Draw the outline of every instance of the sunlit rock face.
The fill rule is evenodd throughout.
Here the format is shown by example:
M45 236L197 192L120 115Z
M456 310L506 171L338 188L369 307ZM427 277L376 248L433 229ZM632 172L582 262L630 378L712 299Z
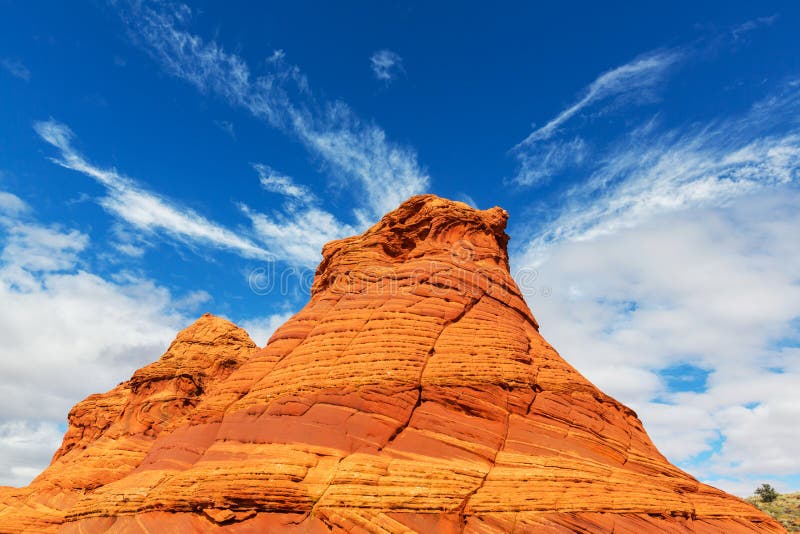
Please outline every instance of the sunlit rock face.
M69 429L51 465L28 488L0 488L0 532L184 532L214 530L241 532L784 532L776 522L741 500L703 484L670 464L653 445L634 412L600 391L561 358L538 332L538 325L508 270L506 212L499 208L481 211L430 195L412 197L363 234L326 244L307 305L275 332L266 347L259 350L244 331L225 320L206 314L180 334L162 357L107 393L88 397L70 411Z

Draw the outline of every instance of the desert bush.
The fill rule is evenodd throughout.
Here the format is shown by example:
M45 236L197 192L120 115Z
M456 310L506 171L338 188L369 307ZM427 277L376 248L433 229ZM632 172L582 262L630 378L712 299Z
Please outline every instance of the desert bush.
M778 493L770 484L764 483L759 487L755 490L755 494L764 502L773 502L778 497Z

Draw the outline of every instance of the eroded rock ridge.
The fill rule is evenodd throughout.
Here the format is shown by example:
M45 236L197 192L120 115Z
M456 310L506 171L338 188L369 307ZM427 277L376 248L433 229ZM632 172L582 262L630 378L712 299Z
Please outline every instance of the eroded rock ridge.
M635 413L599 390L562 359L538 332L538 325L508 270L506 212L499 208L481 211L430 195L412 197L363 234L326 244L308 304L276 331L265 348L259 350L244 331L224 320L207 314L180 334L162 357L107 393L88 397L70 411L69 429L51 465L27 488L0 488L0 532L123 532L201 531L262 532L784 532L777 523L745 502L701 483L669 463L652 444Z

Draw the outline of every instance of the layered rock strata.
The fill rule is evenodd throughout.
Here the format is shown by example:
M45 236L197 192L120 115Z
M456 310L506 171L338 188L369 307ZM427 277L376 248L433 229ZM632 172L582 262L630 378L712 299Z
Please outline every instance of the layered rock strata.
M634 412L596 388L558 355L539 333L538 325L509 272L505 211L499 208L482 211L429 195L409 199L363 234L326 244L307 306L277 330L265 348L258 349L243 330L222 319L206 315L180 334L164 356L106 394L90 396L70 411L70 427L51 465L29 487L0 489L0 532L183 532L212 530L244 532L784 532L776 522L747 503L704 484L669 463L653 445Z

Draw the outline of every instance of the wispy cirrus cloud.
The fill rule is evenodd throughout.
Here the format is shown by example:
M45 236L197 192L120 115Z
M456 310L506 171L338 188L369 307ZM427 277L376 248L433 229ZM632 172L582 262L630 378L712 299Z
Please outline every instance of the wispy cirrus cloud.
M141 256L151 236L167 237L192 248L201 247L228 250L248 259L264 259L311 267L318 263L323 245L329 241L357 233L357 229L318 206L318 199L307 186L297 183L288 176L277 173L266 164L252 164L264 189L283 195L287 200L281 208L267 214L252 209L243 203L237 205L250 223L248 227L234 230L210 220L195 211L148 190L134 180L113 169L104 169L91 163L72 146L73 132L65 125L53 120L35 123L35 130L47 142L59 150L59 157L52 159L55 163L93 178L106 187L107 194L98 201L107 211L128 226L117 226L114 232L120 242L111 244L119 251L130 256ZM7 204L9 210L18 209L13 198L0 197L0 203Z
M565 169L579 166L590 157L592 151L588 142L579 135L572 138L541 142L532 142L523 149L513 149L519 166L514 182L518 185L525 186L539 185L546 183L554 176Z
M586 88L584 96L561 112L543 126L534 130L529 136L514 148L519 148L537 141L543 141L553 136L561 126L585 108L597 102L613 97L651 88L663 79L668 70L682 58L683 54L678 50L664 50L652 52L637 58L632 61L602 74Z
M583 178L564 185L558 202L523 229L528 238L512 252L512 266L534 268L544 293L531 287L525 291L548 339L600 388L635 408L655 442L672 461L718 486L745 496L764 480L782 489L796 489L800 479L794 444L800 437L793 424L800 401L791 385L800 378L800 320L797 240L792 237L800 224L800 119L800 84L793 80L776 85L772 92L739 113L664 127L666 112L643 118L624 105L614 110L625 118L625 127L603 131L602 150L588 151L574 140L596 141L586 123L574 119L618 94L626 96L622 104L638 102L632 96L655 87L648 80L663 79L682 58L677 56L664 71L654 66L643 69L646 79L619 79L603 89L604 83L558 115L513 150L530 180L518 176L518 184L531 184L579 165ZM681 391L671 374L677 369L690 387ZM746 32L772 22L765 19L740 30ZM618 90L617 82L633 90Z
M710 61L724 49L735 49L745 36L776 23L778 15L753 18L723 31L710 29L707 34L686 45L652 50L642 54L628 62L603 73L582 90L582 96L559 112L542 126L535 128L526 138L510 149L509 153L516 158L518 167L510 181L522 187L542 185L570 169L585 171L584 163L593 159L596 154L605 152L604 142L592 143L589 135L580 133L582 128L599 116L607 115L610 110L629 109L632 104L656 103L664 91L666 83L684 64L699 60Z
M134 227L149 233L166 235L189 246L200 244L233 251L247 258L258 259L270 258L270 253L250 240L227 228L211 221L191 209L179 205L143 188L132 179L121 174L114 169L105 169L92 164L72 146L73 132L65 125L53 120L34 123L34 128L42 139L59 150L59 157L52 159L55 163L93 178L106 188L107 195L100 200L101 205L110 213Z
M755 18L738 25L731 29L731 34L734 40L740 40L744 35L766 26L770 26L776 22L779 18L778 14L773 14L773 15Z
M526 138L511 149L511 153L516 157L519 167L513 181L519 185L528 186L543 183L565 168L583 162L588 150L587 142L579 136L573 135L563 139L557 137L568 122L590 107L614 99L635 99L640 101L652 98L653 90L684 57L685 53L679 49L670 49L651 52L602 74L584 90L584 95L545 124L531 132Z
M316 198L309 188L301 184L297 184L291 177L277 171L268 165L260 163L254 163L252 166L259 176L260 183L264 189L290 198L305 202L311 202L316 200Z
M3 58L0 61L0 66L10 74L15 77L25 81L30 81L31 77L31 71L20 61L15 59Z
M610 146L606 155L593 161L587 179L569 189L558 215L540 228L536 238L527 243L523 261L528 265L543 262L550 245L563 241L583 241L636 226L661 213L694 207L720 204L739 196L754 193L764 188L798 182L800 175L800 122L793 118L800 112L800 89L788 84L777 93L753 105L749 111L738 117L730 117L665 131L658 127L658 121L654 119L624 134Z
M370 56L370 65L374 75L378 80L389 83L395 79L404 72L402 57L397 53L387 49L383 49L375 52Z
M419 164L414 150L389 141L384 130L373 123L362 120L343 102L318 102L313 95L307 80L298 67L286 64L284 53L273 54L260 74L254 75L244 59L226 50L214 40L207 40L186 30L192 16L191 10L183 4L160 3L154 6L131 1L121 8L120 13L130 30L134 40L171 74L187 81L202 91L217 95L232 105L246 110L254 116L288 133L301 142L307 150L333 172L340 183L357 187L362 201L366 203L366 211L356 214L364 223L381 216L411 195L424 191L428 186L430 178Z
M322 247L330 241L358 233L354 227L340 221L331 213L314 206L288 204L282 211L277 211L269 215L255 211L242 203L241 208L244 214L250 219L257 238L280 258L293 264L313 267L320 261Z
M340 220L332 213L319 207L319 200L307 186L298 183L289 176L279 172L265 164L256 163L252 165L259 177L260 184L268 191L282 195L286 200L280 210L275 210L270 214L261 213L242 203L239 208L250 219L255 238L262 243L279 258L292 264L313 267L319 262L322 247L329 241L358 233L356 228Z

